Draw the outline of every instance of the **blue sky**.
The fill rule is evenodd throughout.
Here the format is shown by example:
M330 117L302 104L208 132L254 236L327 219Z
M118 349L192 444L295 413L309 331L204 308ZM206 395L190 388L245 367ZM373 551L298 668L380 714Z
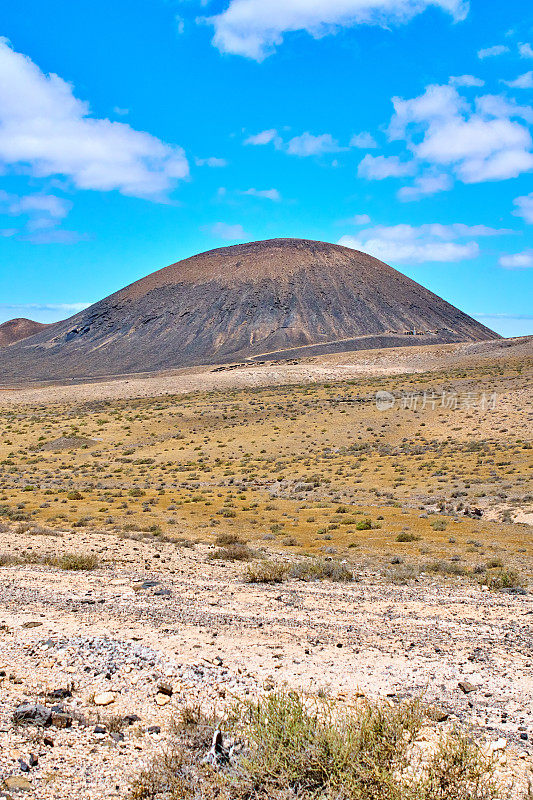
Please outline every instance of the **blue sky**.
M0 267L0 322L18 315L50 322L67 316L149 272L197 252L242 241L291 236L338 242L373 253L506 336L533 333L533 155L532 151L533 19L530 0L270 0L79 0L4 0L0 12Z

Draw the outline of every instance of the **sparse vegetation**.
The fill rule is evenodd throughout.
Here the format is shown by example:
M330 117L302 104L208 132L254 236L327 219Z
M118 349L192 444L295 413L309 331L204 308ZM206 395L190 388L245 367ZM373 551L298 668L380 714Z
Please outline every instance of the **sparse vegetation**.
M509 568L502 568L495 572L488 573L483 577L482 582L487 585L490 589L495 591L510 590L520 590L524 588L525 583L523 579L518 573L517 571Z
M365 703L357 708L341 708L333 703L292 692L271 693L257 702L235 707L220 727L239 745L227 764L219 771L200 763L200 757L209 747L214 725L199 713L186 725L178 721L172 746L158 756L133 780L131 800L179 800L201 796L205 798L262 798L276 800L295 796L305 800L479 800L495 800L500 796L491 761L464 735L456 731L441 737L429 753L417 745L424 722L423 710L417 702L396 705Z

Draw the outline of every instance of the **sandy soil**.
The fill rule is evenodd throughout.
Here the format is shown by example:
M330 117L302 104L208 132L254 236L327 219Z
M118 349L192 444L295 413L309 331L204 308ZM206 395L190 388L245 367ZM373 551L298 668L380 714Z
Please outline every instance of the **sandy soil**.
M516 339L474 344L442 345L362 351L323 356L285 363L274 362L263 364L251 363L214 368L209 366L177 370L163 373L123 376L118 378L86 381L81 383L31 386L0 385L0 403L4 405L68 402L150 397L181 394L194 391L310 383L355 378L363 376L397 375L442 369L452 366L465 366L501 358L533 356L533 336Z
M354 584L288 582L279 587L244 584L240 566L210 563L206 546L177 549L174 544L118 540L115 536L66 532L62 538L20 535L20 545L40 552L96 550L108 565L93 572L71 573L41 566L3 568L0 572L0 675L0 767L3 775L20 775L19 758L27 763L32 752L40 762L30 770L28 798L123 798L134 770L165 740L169 720L184 701L198 698L207 708L220 707L233 695L244 697L284 683L347 698L362 693L370 697L422 697L450 714L444 728L458 721L473 726L487 744L505 738L500 767L502 773L520 776L512 797L520 797L528 769L533 766L533 730L532 595L493 594L459 581L444 587L424 577L415 586L387 586L373 573L359 573ZM23 700L44 700L46 692L74 684L74 691L62 706L81 720L68 729L46 729L55 746L46 745L33 728L11 728L11 713ZM93 726L114 716L137 714L141 719L124 730L124 741L115 741L108 732L95 734ZM114 701L104 709L93 705L94 694L111 690ZM161 679L171 684L174 693L169 701L156 690ZM463 680L477 687L466 695L458 686ZM9 534L0 534L2 550L9 544ZM155 724L162 733L147 732Z

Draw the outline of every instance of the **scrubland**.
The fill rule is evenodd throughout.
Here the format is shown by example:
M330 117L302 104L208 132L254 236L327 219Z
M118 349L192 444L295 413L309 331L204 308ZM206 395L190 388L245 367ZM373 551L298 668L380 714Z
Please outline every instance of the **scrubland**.
M95 400L80 389L53 402L0 402L0 652L2 776L15 776L30 747L45 748L26 778L35 797L89 797L180 797L202 793L274 796L460 798L525 797L533 750L533 677L531 643L533 552L531 356L521 355L391 375L367 374L348 379L251 387L225 385L209 391ZM230 724L228 715L235 701L274 702L253 712L296 715L320 753L336 746L336 723L325 729L323 713L305 718L308 699L321 697L338 708L359 700L373 721L385 702L388 723L394 727L410 702L422 703L421 720L394 733L418 752L421 740L456 764L458 748L471 766L491 761L476 789L431 771L431 755L409 780L378 738L370 744L383 783L367 784L360 767L361 741L337 783L317 777L316 769L332 774L331 763L310 766L301 754L271 768L276 740L257 748L258 729L245 728L250 708ZM181 779L172 787L160 765L175 757L179 715L193 702L201 705L211 735L219 723L226 741L238 746L228 765L198 767L194 748L174 771ZM58 732L55 748L30 743L28 729L12 729L10 719L17 701L39 697L70 682L74 725ZM102 734L92 732L99 716L91 698L109 688L114 716L140 716L112 740L109 719ZM92 768L83 776L75 770L73 729ZM344 726L361 731L361 707ZM174 687L162 702L159 681L168 680ZM291 705L290 690L304 694L303 707ZM386 392L388 408L375 403L378 392ZM413 756L408 746L395 756Z

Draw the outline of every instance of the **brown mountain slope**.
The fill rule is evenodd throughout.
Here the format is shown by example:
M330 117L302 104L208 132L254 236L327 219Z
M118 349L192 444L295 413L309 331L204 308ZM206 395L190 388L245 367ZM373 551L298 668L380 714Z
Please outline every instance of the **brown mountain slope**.
M16 318L0 324L0 347L6 346L18 341L29 337L39 332L48 327L46 324L34 321L24 318Z
M151 274L66 320L0 354L0 370L5 380L66 378L137 372L201 364L231 362L277 352L280 358L300 353L298 349L318 345L320 352L409 344L468 341L498 338L493 332L404 275L369 255L344 247L321 242L293 239L278 239L218 249L189 258ZM413 330L424 335L404 335Z

